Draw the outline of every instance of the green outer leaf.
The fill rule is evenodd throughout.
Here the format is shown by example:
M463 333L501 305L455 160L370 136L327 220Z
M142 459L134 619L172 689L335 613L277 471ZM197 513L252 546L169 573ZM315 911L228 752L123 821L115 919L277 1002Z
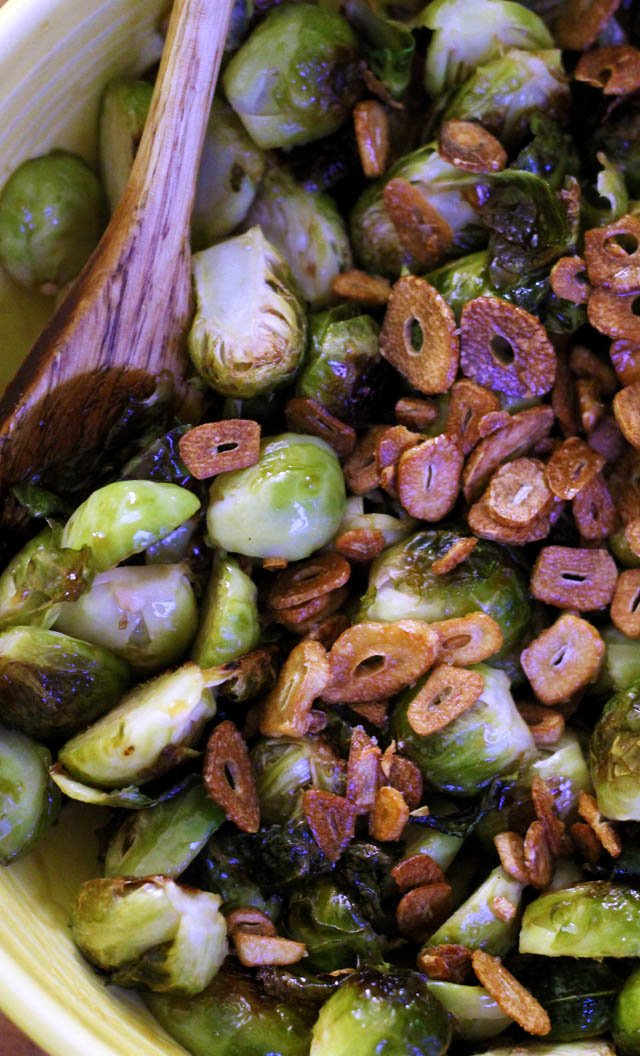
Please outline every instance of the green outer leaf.
M520 935L520 952L540 954L551 957L563 956L600 958L607 957L640 957L640 891L625 885L618 885L603 881L592 881L569 888L544 894L531 903L525 910Z

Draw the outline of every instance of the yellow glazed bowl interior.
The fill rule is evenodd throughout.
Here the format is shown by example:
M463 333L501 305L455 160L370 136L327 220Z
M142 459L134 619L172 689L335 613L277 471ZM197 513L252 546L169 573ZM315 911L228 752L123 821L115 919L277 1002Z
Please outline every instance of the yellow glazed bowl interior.
M72 944L69 928L69 909L80 882L99 873L95 832L107 818L102 809L66 806L57 825L27 857L0 871L0 1007L51 1056L185 1056L185 1050L168 1037L134 996L106 986L82 960ZM104 83L118 73L137 74L159 57L161 41L156 28L167 0L9 0L0 10L0 188L21 161L60 146L81 153L89 162L95 162L98 100ZM21 292L0 270L0 392L52 311L52 301Z

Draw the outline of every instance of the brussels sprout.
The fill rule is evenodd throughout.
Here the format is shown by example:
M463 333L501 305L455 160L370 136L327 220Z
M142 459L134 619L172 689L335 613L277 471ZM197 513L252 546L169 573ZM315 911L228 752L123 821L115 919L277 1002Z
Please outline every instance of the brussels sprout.
M310 1056L373 1056L384 1051L387 1056L440 1056L447 1051L451 1036L451 1026L447 1014L430 992L424 979L416 972L400 969L363 970L352 973L322 1007L313 1030Z
M194 250L200 250L212 245L217 239L227 236L244 220L253 201L265 167L264 155L249 137L237 115L223 99L216 97L213 101L202 150L191 223L191 237Z
M58 759L71 776L92 785L108 789L119 788L132 783L140 784L164 773L190 754L188 747L197 737L205 722L215 714L216 707L204 675L197 665L189 663L174 671L165 673L131 690L114 710L69 741L60 749Z
M465 1041L482 1041L500 1034L514 1021L502 1011L495 1000L483 987L476 985L465 985L442 981L430 980L426 983L430 991L452 1018L453 1036Z
M534 111L528 124L533 138L518 154L512 166L513 169L527 171L543 179L553 192L563 190L567 176L579 177L580 172L580 158L572 135L564 130L560 124L544 113Z
M640 729L640 681L635 681L627 688L616 693L606 704L593 732L590 748L590 762L591 772L600 810L608 817L620 820L640 820L640 741L638 736Z
M596 178L594 187L586 187L583 192L582 204L583 220L585 227L601 226L615 221L629 212L629 198L625 182L620 168L615 165L611 164L604 153L600 152L596 155L601 168Z
M358 314L357 310L349 306L343 306L310 316L310 351L297 380L297 394L315 399L340 419L356 426L369 420L373 409L371 405L376 396L376 384L381 362L378 346L380 328L371 316Z
M395 16L384 11L384 5L379 3L380 13L366 0L345 0L343 7L344 13L355 29L361 42L364 57L367 67L376 78L383 83L394 98L399 99L404 93L410 82L415 45L414 38L408 27L392 20Z
M433 562L448 550L460 536L453 532L436 530L417 532L401 543L386 550L371 566L368 590L362 600L358 614L359 621L393 621L410 618L422 619L430 623L482 610L500 625L503 636L503 649L490 660L492 665L507 659L510 652L520 644L531 617L531 611L526 580L520 568L503 547L481 539L466 560L444 575L434 576L430 570Z
M225 94L255 143L262 148L287 147L321 138L336 130L348 116L361 91L356 36L343 17L305 2L271 11L230 61L223 76Z
M355 204L350 221L351 239L356 255L366 270L394 278L399 276L403 267L419 271L419 263L403 245L385 207L383 194L386 184L393 178L404 178L417 188L450 226L454 236L452 248L459 253L479 248L486 239L477 210L468 199L468 190L474 179L441 158L434 144L429 144L399 159L382 178L371 182Z
M379 531L383 534L386 547L404 540L415 528L417 521L407 516L401 511L402 516L393 516L386 513L364 512L364 498L360 496L348 496L343 516L336 534L339 535L351 530L362 529Z
M525 909L520 934L520 952L544 955L548 957L635 957L640 956L640 891L628 886L601 881L591 881L540 896Z
M264 236L280 253L290 268L298 288L313 308L321 307L332 300L332 282L336 275L352 266L351 250L344 222L332 198L324 193L312 193L299 186L284 167L270 164L246 220L246 227L260 226Z
M280 252L265 238L258 226L194 255L192 263L197 303L197 310L189 337L190 355L198 372L214 390L228 396L249 397L264 393L291 380L303 355L306 337L306 318L302 302L295 288L292 274Z
M179 660L195 634L197 627L197 610L192 589L184 570L179 565L150 565L115 568L96 577L90 590L76 602L61 604L56 629L80 639L106 648L128 663L136 674L153 673Z
M532 113L540 109L552 118L563 119L568 109L569 91L566 76L563 69L560 50L523 51L512 47L502 55L479 67L456 91L445 109L443 120L458 119L480 122L507 147L517 145L525 135Z
M286 890L299 883L308 881L331 870L333 864L320 849L304 819L299 820L294 817L288 824L276 824L260 829L258 835L257 852L259 859L260 876L267 884L280 890Z
M398 891L396 883L390 874L395 862L395 857L376 843L353 839L347 846L332 874L336 882L351 898L362 914L373 926L376 931L386 934L396 931L395 912L397 907Z
M537 999L548 1013L551 1023L551 1030L545 1038L550 1041L569 1041L592 1037L605 1033L610 1029L615 1000L622 981L607 965L594 960L557 957L550 961L546 958L534 957L521 958L517 971L518 978Z
M255 906L275 921L280 916L281 898L273 893L266 895L262 890L259 881L264 882L264 876L260 875L259 837L236 831L230 832L223 830L208 841L207 845L201 856L202 876L199 885L220 895L222 899L223 909L226 915L240 907ZM255 872L259 874L256 880Z
M618 1053L622 1056L637 1056L640 1052L640 969L636 968L628 977L618 995L613 1014L612 1031Z
M502 1047L485 1051L484 1056L617 1056L612 1045L605 1041L595 1039L563 1044L553 1043L549 1044L541 1043L525 1043L519 1042Z
M36 738L58 738L67 736L82 728L115 705L129 684L129 670L126 664L103 648L83 642L55 631L32 627L16 627L0 633L0 716L3 721Z
M392 731L398 742L398 749L415 761L429 782L441 791L460 796L474 795L498 776L518 768L535 758L537 753L530 731L516 709L509 687L509 679L505 673L484 665L478 665L473 669L482 674L484 681L482 694L471 708L437 732L426 736L416 734L406 717L409 705L426 680L426 676L400 696L392 717Z
M0 262L16 281L29 288L39 288L48 293L55 293L78 274L98 242L106 223L106 207L100 183L93 172L81 158L69 153L59 151L26 161L13 173L0 194Z
M145 480L173 484L192 491L202 486L191 474L182 460L179 447L181 439L191 429L190 425L179 425L158 437L157 432L160 427L153 427L153 441L147 444L127 461L120 473L120 479L131 481Z
M178 564L183 561L188 562L198 555L198 545L196 541L197 534L201 526L201 518L199 514L195 514L161 539L149 546L145 551L145 564L150 565L157 565Z
M143 877L158 874L175 878L180 876L225 819L225 812L211 800L201 780L194 777L180 784L153 806L129 815L119 827L109 842L105 856L104 875L108 877L121 876Z
M60 809L60 793L49 777L50 751L19 732L0 726L0 864L7 865L33 846L55 820Z
M270 738L260 740L251 750L252 769L255 777L260 805L260 818L266 825L287 822L293 818L303 817L302 800L305 791L310 788L318 788L340 795L344 793L345 775L345 764L321 738L308 736L303 738Z
M109 484L95 491L75 511L65 526L62 537L62 546L78 550L87 545L91 548L93 563L98 571L105 571L144 549L173 530L192 515L200 506L199 500L191 492L175 485L142 480L127 480Z
M434 828L428 828L410 819L403 833L404 847L404 853L401 860L419 854L427 854L438 864L443 872L447 872L464 842L464 836L442 832ZM430 800L430 809L434 809L433 800Z
M219 911L219 896L178 886L173 880L158 875L143 878L99 878L86 881L80 888L71 913L71 935L84 957L108 976L109 982L127 987L143 987L169 993L197 994L207 986L220 967L227 953L226 921Z
M111 212L115 209L125 189L145 125L151 102L154 87L150 82L123 77L119 77L109 81L103 92L100 107L99 130L99 145L101 173Z
M463 306L468 302L480 296L495 296L495 291L490 283L488 273L488 255L485 249L457 259L428 274L426 278L442 295L452 309L459 324Z
M509 877L499 865L494 869L480 886L430 938L423 949L447 943L463 945L470 949L484 949L492 955L503 957L515 943L518 933L518 915L507 921L496 918L492 911L492 902L497 897L503 896L516 907L520 905L524 885Z
M165 1030L194 1056L276 1056L308 1056L312 1007L303 1003L286 1002L266 995L254 975L227 961L208 988L194 998L185 998L172 994L144 993L144 1000Z
M50 769L50 776L55 785L67 798L96 806L109 807L116 809L141 810L154 805L156 801L151 797L144 794L135 786L128 786L110 791L98 789L71 778L60 764L56 763Z
M277 557L292 561L307 557L330 540L339 526L345 503L345 487L341 467L335 454L327 444L312 436L284 432L261 442L259 463L247 468L220 474L211 485L207 522L209 535L214 545L252 557Z
M605 154L610 164L614 165L624 179L629 195L633 198L640 198L640 112L637 107L637 102L633 96L612 110L608 108L605 112L605 118L596 129L590 131L591 139L590 145L593 151L600 151Z
M624 568L640 568L640 558L634 552L626 541L624 524L608 537L608 541L609 547L617 562L624 566Z
M367 920L362 916L356 903L329 878L321 877L292 895L290 899L286 923L287 934L306 945L309 964L313 971L329 972L363 963L381 963L383 958L380 940Z
M477 68L499 57L509 48L519 48L526 52L553 48L553 38L540 18L520 4L502 0L436 0L427 6L419 20L421 24L434 31L428 46L425 70L425 87L433 98L467 80Z
M26 544L12 560L0 576L0 629L16 625L42 626L48 629L55 621L61 602L73 601L89 588L94 574L91 565L91 552L87 547L80 551L59 547L61 529L56 525L45 528Z
M214 567L202 608L200 626L191 653L191 658L203 668L223 664L253 650L260 640L260 628L257 603L257 589L250 577L242 571L234 559L227 557Z

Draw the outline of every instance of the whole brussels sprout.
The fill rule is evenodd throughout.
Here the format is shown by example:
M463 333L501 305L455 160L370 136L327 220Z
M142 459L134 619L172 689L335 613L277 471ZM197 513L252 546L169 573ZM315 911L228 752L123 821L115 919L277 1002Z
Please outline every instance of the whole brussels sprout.
M168 1033L194 1056L270 1056L309 1056L310 1024L314 1014L313 1005L270 997L265 993L254 974L235 965L228 959L211 984L195 997L184 997L174 994L144 993L144 1001Z
M434 31L428 46L425 70L425 87L433 98L467 80L477 68L500 56L509 48L519 48L528 52L553 48L553 38L541 19L522 5L505 0L436 0L427 6L419 20L421 24Z
M473 670L478 671L484 679L483 691L472 707L437 732L427 735L416 734L408 721L407 712L411 701L424 684L425 678L399 696L392 718L392 731L398 742L398 748L416 762L426 779L439 790L455 795L468 796L476 794L495 777L518 768L536 757L537 753L531 732L517 710L511 694L507 675L486 665L477 665Z
M252 768L256 781L262 823L267 825L285 822L303 816L302 803L304 792L310 788L317 788L340 795L344 793L345 775L345 764L322 738L308 736L303 738L267 738L259 740L251 751Z
M117 77L107 83L100 102L99 137L100 169L110 208L113 213L125 189L142 135L151 103L153 86L150 82L126 77Z
M172 879L160 876L149 876L145 878L99 878L86 881L80 888L71 913L71 935L83 956L108 976L110 982L127 987L143 987L167 993L197 994L208 985L220 967L227 953L226 921L219 911L220 900L218 896L177 885Z
M497 544L480 540L467 558L450 572L439 576L433 575L430 570L434 561L448 550L460 536L449 530L419 531L404 541L386 550L371 565L368 589L361 602L358 614L359 621L393 621L416 617L430 623L481 611L492 617L500 626L503 637L503 648L491 660L491 665L501 664L520 643L532 616L526 579L519 566L506 550Z
M454 1038L472 1042L484 1041L501 1033L514 1021L502 1011L495 1000L485 988L477 985L459 984L443 981L429 980L427 984L430 991L451 1017Z
M49 778L50 752L20 732L0 726L0 864L7 865L33 846L55 820L59 811L61 798L57 788Z
M621 1056L637 1056L640 1052L640 969L636 968L628 977L618 995L614 1010L613 1017L612 1031L617 1051Z
M340 306L310 316L310 345L308 355L298 377L296 391L298 395L315 399L333 414L350 424L357 425L363 420L369 420L373 410L371 404L376 395L376 379L381 361L379 350L379 326L371 316L358 313L352 306Z
M608 817L620 820L640 820L640 681L635 681L626 689L619 692L607 702L593 732L590 749L590 759L591 773L600 810Z
M447 1051L451 1037L451 1024L446 1012L429 990L423 977L416 972L402 969L360 970L350 975L322 1007L313 1030L310 1056L371 1056L384 1051L395 1056L443 1056Z
M106 223L106 206L101 186L96 176L81 158L69 153L59 151L26 161L11 175L0 196L0 262L14 279L26 287L40 289L47 293L55 293L77 276L98 242Z
M280 252L290 268L298 288L312 307L317 308L327 304L332 298L332 282L336 275L352 266L351 250L345 224L333 200L328 194L308 191L299 186L284 167L270 164L246 219L246 227L258 225L267 239Z
M307 557L330 540L338 529L345 505L345 484L339 461L330 447L316 437L291 433L284 433L261 442L259 461L251 467L220 474L211 485L207 521L208 532L213 544L226 550L254 557L279 557L292 562Z
M223 76L225 94L254 141L262 148L287 147L321 138L336 130L348 116L361 91L356 37L346 19L323 8L305 2L272 10L229 62Z
M265 883L259 856L259 836L238 831L228 831L224 829L209 840L199 859L201 867L200 886L221 896L224 914L228 915L237 908L253 906L265 913L274 922L279 916L282 901L279 895L266 892L261 885Z
M257 589L251 578L242 571L236 561L228 557L214 567L202 607L200 627L191 652L191 658L203 668L224 664L254 649L260 639L257 599Z
M380 964L383 960L380 939L360 911L358 905L328 877L321 877L291 895L286 922L287 932L292 938L305 944L310 967L315 971L330 972L361 963Z
M306 315L290 270L281 254L264 236L259 226L194 255L192 262L197 309L189 337L190 354L197 371L216 392L233 397L253 397L289 382L298 367L304 351L306 339Z
M610 1030L616 997L621 985L621 980L609 966L596 960L558 957L551 959L527 956L520 959L518 965L518 978L532 993L548 1013L552 1027L546 1039L550 1041L568 1041L588 1038L600 1035Z
M0 634L0 718L28 735L38 738L59 738L67 736L82 728L116 705L129 683L129 669L126 664L102 647L84 642L55 631L26 626L12 628Z
M479 212L468 199L469 188L473 182L469 175L447 162L439 155L435 144L431 143L416 150L395 162L383 177L370 183L355 204L350 220L351 241L356 255L366 270L394 278L398 277L405 266L414 271L419 270L419 262L410 254L401 241L386 209L384 201L384 189L391 179L402 178L414 185L449 225L453 234L452 250L460 253L479 248L486 240L486 232L480 222Z
M61 604L56 626L57 630L108 649L130 665L136 674L151 674L179 660L194 636L197 628L197 610L192 588L184 571L179 565L159 565L125 566L102 573L96 577L90 590L77 601Z
M640 891L630 886L602 881L591 881L541 895L526 908L522 922L519 948L521 953L531 953L551 957L569 956L601 959L605 957L640 957Z

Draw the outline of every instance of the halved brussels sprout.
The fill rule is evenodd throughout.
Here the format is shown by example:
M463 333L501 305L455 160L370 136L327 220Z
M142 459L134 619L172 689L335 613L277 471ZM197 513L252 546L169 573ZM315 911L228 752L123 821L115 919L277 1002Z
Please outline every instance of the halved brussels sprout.
M192 263L197 305L197 310L189 336L190 355L198 372L215 391L227 396L250 397L267 392L290 381L298 366L304 351L306 338L306 316L290 270L281 254L264 236L259 226L194 255Z
M447 1051L451 1037L451 1024L446 1012L431 993L424 978L416 972L403 969L361 970L351 974L322 1007L313 1030L310 1056L373 1056L384 1051L397 1056L412 1056L416 1052L422 1056L443 1056Z
M430 991L452 1018L453 1032L454 1037L469 1042L483 1041L501 1033L514 1021L502 1011L495 1000L483 986L465 984L459 984L443 981L429 980L427 984Z
M307 557L333 537L340 523L345 503L345 484L339 461L331 448L320 439L304 434L284 433L262 441L259 462L247 468L220 474L211 485L207 521L208 534L215 545L229 551L255 557L278 557L293 561Z
M296 183L291 175L284 167L270 164L246 219L246 226L252 227L258 225L267 239L280 252L290 268L298 288L312 307L317 308L327 304L332 298L332 282L336 275L352 266L351 250L345 224L333 200L328 194L308 191Z
M430 937L424 949L442 944L452 944L463 945L470 949L484 949L492 955L503 957L511 948L517 939L519 920L517 913L510 921L499 920L492 912L492 902L497 897L504 897L517 908L521 904L524 885L509 877L499 865L491 872L487 878L438 930Z
M191 651L191 658L203 668L226 663L254 649L260 640L260 630L257 601L257 589L250 576L246 575L233 558L228 557L214 566L202 607L199 630Z
M518 978L530 991L548 1013L552 1027L546 1039L550 1041L570 1041L602 1035L610 1030L616 997L621 986L621 979L609 966L596 960L558 957L551 960L539 957L523 957L518 964Z
M151 674L179 660L196 633L198 616L194 595L189 581L180 565L125 566L102 573L96 577L90 590L77 601L61 605L56 625L57 630L108 649L128 663L137 674Z
M640 957L640 891L626 885L600 881L593 881L541 895L525 909L520 934L520 952L553 957L563 956L600 958L607 957Z
M100 107L99 130L99 145L101 174L112 213L115 209L126 186L145 125L151 102L154 87L150 82L126 77L118 77L108 82L103 92Z
M60 793L49 777L50 751L19 732L0 726L0 864L7 865L33 846L56 819L60 806Z
M106 223L106 205L100 182L84 160L71 153L56 151L49 155L29 159L14 171L0 194L0 262L14 279L26 287L54 294L77 276L98 242Z
M251 750L252 769L255 777L260 805L260 817L264 824L278 824L303 816L302 799L305 791L310 788L318 788L340 795L344 793L345 773L345 764L322 738L307 736L303 738L268 738L259 740Z
M613 1014L612 1030L617 1052L622 1056L637 1056L640 1052L640 969L636 967L628 977L618 995Z
M595 695L602 696L607 696L628 688L633 683L640 680L640 642L635 639L631 639L612 625L607 625L598 629L606 647L605 656L595 682L590 687Z
M286 921L286 931L292 938L305 944L310 967L315 971L330 972L364 963L380 964L384 960L380 939L362 914L357 904L328 877L321 877L291 895Z
M371 316L358 313L357 309L347 306L341 306L310 316L310 349L298 378L296 389L298 395L313 398L342 420L357 425L363 420L368 421L374 408L370 406L376 395L376 377L381 360L378 347L380 328Z
M590 749L590 763L592 777L600 809L608 817L620 820L640 820L640 681L636 681L612 697L605 706L593 732Z
M15 627L0 634L0 717L7 723L36 738L58 738L67 736L84 727L115 705L129 684L129 668L124 662L99 646L80 641L59 632L32 627Z
M287 147L321 138L336 130L348 116L361 91L357 41L352 29L344 18L324 8L305 3L273 9L253 32L227 65L223 78L225 94L255 143L264 148Z
M196 512L201 503L193 493L179 486L146 480L125 480L109 484L95 491L75 511L65 525L62 536L62 546L78 550L85 546L91 547L93 563L98 571L106 571L147 547L172 531Z
M127 987L143 987L166 993L197 994L208 985L220 967L227 953L226 921L219 911L220 900L218 896L177 885L173 880L159 875L142 878L99 878L86 881L80 888L71 913L71 935L84 957L108 976L111 983Z
M174 671L161 674L151 681L137 686L126 695L115 709L65 744L58 753L59 761L74 778L100 788L111 789L146 782L170 769L192 753L188 747L197 737L206 721L215 715L216 705L203 673L197 665L189 663Z
M13 625L51 627L55 621L61 602L73 601L89 589L94 573L91 563L91 552L87 547L80 551L59 547L61 528L57 524L47 526L25 545L12 560L0 576L0 628L4 629Z

